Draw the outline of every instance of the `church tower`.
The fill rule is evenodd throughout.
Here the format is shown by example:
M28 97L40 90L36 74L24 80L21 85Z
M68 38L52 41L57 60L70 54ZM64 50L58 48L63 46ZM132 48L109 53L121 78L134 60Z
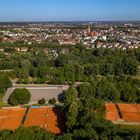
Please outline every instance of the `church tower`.
M90 33L91 32L91 28L89 24L88 26L87 33Z

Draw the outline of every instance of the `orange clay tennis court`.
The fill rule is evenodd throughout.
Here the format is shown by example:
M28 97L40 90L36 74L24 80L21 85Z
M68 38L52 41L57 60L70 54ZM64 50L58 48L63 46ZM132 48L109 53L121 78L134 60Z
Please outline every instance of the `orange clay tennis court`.
M127 122L140 122L140 114L138 113L123 113L122 111L123 120L125 120Z
M47 130L56 134L58 134L62 133L62 131L64 127L63 113L59 110L54 108L45 107L43 108L39 108L37 109L31 108L24 124L25 127L34 126L39 126Z
M14 130L18 128L21 124L22 120L26 110L25 108L20 108L12 109L8 108L10 109L0 109L0 130L5 129Z
M106 112L106 117L109 121L110 120L118 121L116 120L120 119L117 109L115 105L116 104L107 103L106 105L105 103L106 110L107 114Z
M115 121L120 121L120 120L124 122L140 122L140 104L125 104L121 103L121 104L106 103L105 105L106 109L106 117L108 120Z
M25 108L14 108L0 109L0 130L6 129L13 130L14 130L20 127L21 125L26 127L35 126L39 126L55 134L61 134L63 131L65 127L64 126L64 116L60 109L47 107L43 107L39 108L34 108L36 109L30 108L25 121L23 125L22 122L24 117L25 117L27 109Z
M140 104L137 104L136 107L138 112L140 113Z
M128 112L133 113L133 112L136 113L137 111L137 109L135 104L118 104L119 107L121 112L125 112L130 113Z

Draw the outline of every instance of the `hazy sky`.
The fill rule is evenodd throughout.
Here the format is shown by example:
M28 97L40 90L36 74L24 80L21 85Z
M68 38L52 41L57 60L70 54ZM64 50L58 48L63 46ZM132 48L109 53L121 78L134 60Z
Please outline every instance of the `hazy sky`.
M140 20L140 0L0 0L0 22L3 21L73 21L100 20Z

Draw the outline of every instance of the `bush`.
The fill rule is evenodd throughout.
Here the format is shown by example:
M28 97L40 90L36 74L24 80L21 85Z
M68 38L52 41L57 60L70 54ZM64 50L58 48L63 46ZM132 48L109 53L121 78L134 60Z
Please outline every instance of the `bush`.
M49 104L54 105L56 104L56 100L57 99L53 98L49 100Z
M46 101L43 97L42 99L38 101L38 104L42 105L46 103Z
M26 104L30 101L31 95L29 91L30 90L28 90L24 88L22 89L15 89L11 95L10 96L8 100L8 103L12 105Z

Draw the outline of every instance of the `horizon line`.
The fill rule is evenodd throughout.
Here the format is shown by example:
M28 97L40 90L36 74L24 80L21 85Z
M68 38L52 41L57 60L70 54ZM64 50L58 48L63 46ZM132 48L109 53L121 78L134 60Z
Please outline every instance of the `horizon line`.
M18 23L19 22L140 22L140 20L50 20L46 21L48 20L44 21L43 20L41 21L38 20L38 21L37 20L33 21L23 21L25 20L21 21L20 20L18 21L14 21L10 20L12 21L0 21L0 23L12 23L17 22Z

